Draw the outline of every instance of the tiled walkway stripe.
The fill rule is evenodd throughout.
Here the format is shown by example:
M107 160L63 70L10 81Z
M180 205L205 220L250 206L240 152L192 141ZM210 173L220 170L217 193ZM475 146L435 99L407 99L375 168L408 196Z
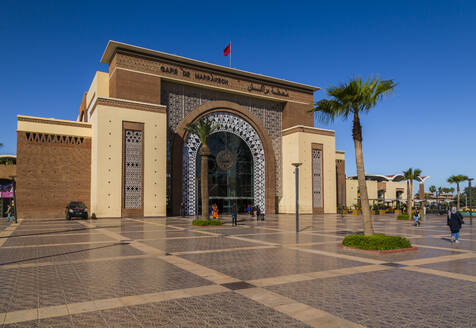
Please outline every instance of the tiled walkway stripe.
M329 313L312 307L294 300L261 288L253 288L240 290L236 292L266 306L270 307L275 310L283 313L312 327L341 328L363 328L363 326L346 320L333 315Z
M44 318L49 318L95 311L157 302L204 295L214 294L224 292L229 292L229 289L218 285L205 286L200 287L146 294L107 299L103 299L85 302L73 303L64 305L44 307L37 309L22 310L5 313L0 313L0 320L4 318L3 324L17 323Z
M0 247L1 247L5 244L8 239L9 235L10 237L13 233L21 223L21 220L19 220L17 224L13 223L9 226L4 229L4 230L0 232Z

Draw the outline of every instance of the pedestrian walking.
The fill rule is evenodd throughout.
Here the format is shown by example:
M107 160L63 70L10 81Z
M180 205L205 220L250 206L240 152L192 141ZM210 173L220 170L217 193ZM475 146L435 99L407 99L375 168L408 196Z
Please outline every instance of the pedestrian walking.
M450 228L451 234L451 242L459 243L458 238L459 240L459 234L461 227L464 222L463 218L461 214L457 212L456 207L452 207L451 211L448 214L447 220L447 224Z
M232 206L232 226L237 226L237 207L235 203Z
M7 211L6 211L8 219L7 217L7 220L8 222L13 221L11 222L16 221L14 217L14 210L12 205L10 204L8 204Z
M251 216L251 204L248 204L247 209L247 213L248 211L249 216Z
M256 210L256 216L258 222L260 220L261 212L260 208L259 206L255 206Z
M415 210L414 215L414 226L420 226L420 215L419 210Z
M181 216L184 217L185 215L185 211L184 204L185 203L181 202L180 207Z

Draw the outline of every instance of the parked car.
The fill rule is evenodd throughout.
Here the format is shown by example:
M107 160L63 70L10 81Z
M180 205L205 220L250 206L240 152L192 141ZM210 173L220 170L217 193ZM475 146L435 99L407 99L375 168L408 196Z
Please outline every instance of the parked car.
M88 215L87 208L84 203L77 201L71 201L66 207L65 215L67 220L71 220L72 217L80 217L84 219L88 219Z

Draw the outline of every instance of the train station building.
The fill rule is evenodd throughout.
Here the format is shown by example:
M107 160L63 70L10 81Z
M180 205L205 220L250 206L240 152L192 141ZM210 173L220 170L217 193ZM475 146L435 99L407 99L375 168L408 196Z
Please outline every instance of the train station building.
M209 161L209 188L210 204L217 204L221 213L229 213L232 204L237 204L239 211L245 211L248 204L258 206L267 213L295 213L295 179L293 163L300 163L299 200L301 213L334 213L341 202L345 205L345 153L336 150L334 130L314 128L314 115L308 111L313 107L314 94L319 88L312 86L217 65L117 42L109 41L100 61L109 67L108 72L96 72L89 87L85 86L77 115L71 110L72 121L18 115L17 142L17 201L19 218L50 217L63 217L65 206L71 201L83 201L97 217L155 217L178 215L183 208L186 215L194 215L199 209L200 139L186 131L185 126L202 118L210 119L218 127L207 141L212 153Z

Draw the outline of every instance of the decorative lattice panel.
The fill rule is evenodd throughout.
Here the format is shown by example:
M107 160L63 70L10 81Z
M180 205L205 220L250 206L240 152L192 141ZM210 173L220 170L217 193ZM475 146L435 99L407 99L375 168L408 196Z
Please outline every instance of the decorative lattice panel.
M313 196L313 208L320 208L323 206L322 203L322 150L314 149L312 151L312 176L313 182L312 180Z
M29 143L45 143L62 144L75 145L79 145L83 143L85 139L84 137L61 135L42 133L26 132L26 137Z
M254 179L253 183L254 189L254 203L264 210L265 208L265 157L263 145L257 133L250 124L238 116L224 112L216 112L205 116L220 128L213 132L227 132L232 133L243 139L250 149L253 157ZM183 164L183 198L186 210L188 215L194 215L196 211L196 160L201 143L197 136L193 134L188 134L184 147Z
M171 142L176 129L185 116L194 110L199 106L211 101L229 101L240 105L252 113L260 119L270 138L274 152L275 158L275 173L276 195L272 196L282 196L282 170L281 155L282 147L281 142L282 120L283 103L271 101L240 95L184 85L164 81L161 85L161 104L167 106L167 123L168 127L167 148L168 159L170 158Z
M142 170L142 162L143 158L142 153L142 144L143 140L142 135L142 131L130 130L125 130L125 151L124 158L125 156L124 167L124 209L138 209L142 208L142 191L143 187Z

